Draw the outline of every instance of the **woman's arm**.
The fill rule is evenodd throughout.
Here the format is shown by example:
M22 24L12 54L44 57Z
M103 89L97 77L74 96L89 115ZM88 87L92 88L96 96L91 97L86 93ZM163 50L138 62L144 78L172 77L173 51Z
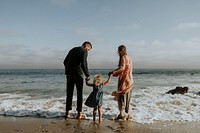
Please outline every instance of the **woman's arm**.
M133 83L132 85L123 90L118 93L120 93L124 94L129 92L133 87Z
M122 73L125 69L125 57L124 56L120 58L120 63L118 68L113 71L109 73L110 74L108 75L113 74L113 76L117 76Z

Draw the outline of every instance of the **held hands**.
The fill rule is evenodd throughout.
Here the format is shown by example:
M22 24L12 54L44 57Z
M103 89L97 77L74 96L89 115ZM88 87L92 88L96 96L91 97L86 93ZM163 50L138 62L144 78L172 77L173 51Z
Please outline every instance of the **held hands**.
M86 83L87 86L91 86L92 87L94 85L89 83L90 77L86 77L85 79Z
M86 77L85 79L86 85L89 85L88 81L90 80L90 77Z
M109 71L108 76L113 76L113 72L110 72Z
M86 82L90 80L90 77L87 77L85 78Z
M110 74L109 77L109 79L114 75L112 74Z

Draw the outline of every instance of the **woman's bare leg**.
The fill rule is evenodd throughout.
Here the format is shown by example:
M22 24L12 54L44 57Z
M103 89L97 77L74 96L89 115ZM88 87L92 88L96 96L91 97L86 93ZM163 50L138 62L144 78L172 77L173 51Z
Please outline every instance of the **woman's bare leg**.
M118 114L122 116L122 104L120 100L118 100L118 107L120 114Z

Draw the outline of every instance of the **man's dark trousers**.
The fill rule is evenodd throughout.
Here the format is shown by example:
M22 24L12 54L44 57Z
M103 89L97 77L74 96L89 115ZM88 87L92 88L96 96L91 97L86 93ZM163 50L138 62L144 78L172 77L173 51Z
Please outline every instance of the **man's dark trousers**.
M69 112L67 111L72 110L72 101L73 97L74 85L76 85L77 93L77 109L75 109L79 112L82 112L83 95L83 78L82 76L77 74L78 75L74 74L68 74L66 75L67 81L67 86L66 91L67 95L66 102L66 112Z

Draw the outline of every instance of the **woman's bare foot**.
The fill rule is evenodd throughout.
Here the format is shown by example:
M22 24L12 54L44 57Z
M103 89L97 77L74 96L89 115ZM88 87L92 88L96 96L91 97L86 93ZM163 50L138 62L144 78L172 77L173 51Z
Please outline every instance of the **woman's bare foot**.
M119 114L115 119L115 120L124 119L124 116L121 114Z
M134 118L129 114L128 115L126 118L126 120L130 120Z

